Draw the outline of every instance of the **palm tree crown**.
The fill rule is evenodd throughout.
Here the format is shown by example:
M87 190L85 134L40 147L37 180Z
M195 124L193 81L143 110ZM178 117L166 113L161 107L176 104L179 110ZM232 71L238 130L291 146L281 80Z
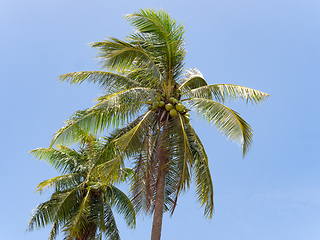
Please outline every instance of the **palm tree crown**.
M189 122L190 116L189 112L194 112L214 126L224 135L232 140L240 143L243 149L243 157L248 151L252 141L253 131L247 122L242 119L238 113L222 104L227 100L244 100L257 104L262 102L270 95L250 88L229 84L208 84L198 69L184 70L185 51L184 44L184 26L171 19L169 13L147 9L125 16L136 31L123 40L111 37L103 41L90 44L99 50L102 71L89 71L68 73L60 76L60 81L67 81L73 84L80 84L85 81L98 84L105 92L93 107L85 110L76 112L55 135L52 141L52 145L58 143L67 144L76 140L76 129L80 127L93 132L100 132L107 129L125 127L120 130L121 134L113 141L121 150L115 160L124 157L135 160L134 165L135 176L132 180L131 188L132 194L132 201L138 211L143 210L154 214L152 239L160 239L162 218L163 211L174 211L179 194L190 186L191 176L196 184L196 192L200 203L204 208L204 215L211 219L213 212L213 187L206 153L204 147L194 129Z
M57 170L61 171L63 175L58 176L41 182L37 187L37 192L42 192L44 188L52 187L54 190L50 200L38 205L34 210L30 220L28 230L30 231L35 228L40 228L52 224L52 228L48 239L55 239L61 227L66 239L80 240L103 239L103 238L115 240L120 239L112 208L116 208L117 212L124 216L128 226L135 227L135 212L129 198L120 190L111 183L123 181L130 174L131 170L123 168L115 171L107 177L102 178L98 172L98 165L104 163L113 158L115 153L114 148L109 142L95 139L91 134L84 139L84 142L78 151L62 146L58 146L58 149L48 148L42 148L36 149L30 152L37 158L45 160Z

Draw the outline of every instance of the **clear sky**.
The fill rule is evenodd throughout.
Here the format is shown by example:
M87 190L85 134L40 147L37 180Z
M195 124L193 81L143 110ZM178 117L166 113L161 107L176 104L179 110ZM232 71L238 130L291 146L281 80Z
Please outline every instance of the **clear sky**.
M0 107L1 134L0 143L0 179L2 183L0 199L0 240L47 240L49 229L25 233L31 211L38 203L48 200L50 192L40 196L34 193L37 183L57 175L48 165L33 158L28 152L39 147L47 147L54 132L63 126L63 122L77 110L92 106L92 100L102 93L97 86L84 84L78 87L58 83L57 77L62 74L75 71L98 69L95 50L90 48L87 43L101 40L109 36L123 38L133 31L121 16L147 7L166 10L175 18L186 26L186 68L198 68L209 83L231 83L245 86L269 93L271 98L257 107L240 102L227 105L237 111L255 130L254 144L248 155L243 160L240 147L219 135L216 129L200 122L193 115L191 121L202 139L208 153L215 192L215 214L211 221L205 220L192 188L179 198L177 209L173 216L165 215L161 239L278 240L320 239L320 129L319 125L320 29L320 0L203 0L191 1L161 0L112 1L104 0L65 0L45 1L0 0ZM122 239L150 240L151 222L150 217L139 217L136 230L127 229L122 220L118 218Z

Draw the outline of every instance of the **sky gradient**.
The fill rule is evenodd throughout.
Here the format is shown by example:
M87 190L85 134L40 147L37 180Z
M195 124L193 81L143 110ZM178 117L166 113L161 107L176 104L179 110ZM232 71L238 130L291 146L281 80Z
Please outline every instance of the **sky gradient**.
M103 40L109 35L122 39L133 31L123 18L124 14L132 13L142 8L164 9L185 26L187 31L185 37L187 54L185 68L198 68L208 83L230 83L253 88L270 94L270 98L258 107L242 102L225 104L238 112L255 130L253 145L245 159L239 146L221 136L215 128L198 120L195 115L191 115L191 122L199 134L207 151L215 192L215 213L211 221L204 219L193 189L180 196L174 216L165 215L161 239L278 240L320 239L320 129L319 125L320 29L320 1L312 0L263 0L259 1L249 0L176 1L172 0L103 1L99 0L85 1L1 0L0 5L0 62L1 76L0 83L1 159L0 163L2 188L0 202L0 240L47 240L49 228L25 233L32 209L50 197L50 190L41 195L34 194L36 184L58 174L45 163L33 158L28 152L39 147L48 147L52 136L75 111L93 106L92 101L102 93L96 85L71 86L57 81L57 76L69 72L98 69L95 49L89 48L88 43ZM122 239L150 240L151 218L139 216L136 230L127 229L121 218L117 219ZM64 239L61 234L57 240Z

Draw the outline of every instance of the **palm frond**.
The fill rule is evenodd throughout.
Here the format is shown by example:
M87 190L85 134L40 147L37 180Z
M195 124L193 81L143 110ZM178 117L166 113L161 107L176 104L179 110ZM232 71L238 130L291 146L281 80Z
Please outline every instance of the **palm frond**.
M137 124L137 125L116 140L116 144L120 147L122 152L127 154L125 155L130 156L134 154L139 152L143 146L143 140L145 135L148 134L148 129L151 128L154 122L156 115L153 111L148 111L141 119Z
M51 230L49 234L48 240L52 240L56 239L57 236L59 232L59 224L57 220L53 223Z
M124 157L129 158L139 151L143 145L141 141L141 137L145 134L145 130L153 123L152 119L156 116L151 110L143 116L139 122L137 122L136 126L132 126L132 128L124 134L114 140L115 144L120 148L120 152L115 158L104 163L99 165L99 170L100 174L103 179L114 179L118 176L117 171L121 169L122 162Z
M171 211L171 215L174 212L177 202L178 197L181 192L189 188L190 186L191 175L190 170L193 164L193 158L190 147L183 118L179 113L177 117L171 119L166 130L164 130L164 145L167 150L170 157L170 161L168 163L168 168L166 180L166 184L171 187L169 188L174 196L174 200Z
M40 204L33 210L28 226L28 230L31 231L35 228L42 228L54 222L58 221L58 222L62 221L67 218L70 210L77 204L77 200L81 194L80 190L83 185L80 185L69 191L52 195L50 200Z
M127 77L132 79L138 82L143 86L147 88L149 88L160 91L162 90L162 83L163 85L162 77L158 78L152 71L149 71L149 69L143 68L133 68L124 73Z
M114 215L112 211L111 206L108 200L105 200L104 213L104 217L105 229L103 232L105 236L107 239L116 240L120 240L120 236L119 233L115 219Z
M80 84L86 81L90 83L98 84L102 89L107 91L112 87L122 88L129 89L127 88L138 87L142 84L138 82L125 76L115 73L111 72L99 71L82 71L78 72L75 72L64 74L58 77L61 82L66 81L73 85L78 84Z
M114 186L110 186L112 193L112 197L113 201L112 202L112 206L115 207L118 213L123 216L127 224L130 228L135 228L136 224L136 216L135 211L133 205L130 200L121 190Z
M153 178L150 173L149 162L149 158L142 153L135 157L133 165L134 169L134 173L131 179L130 184L131 201L134 206L136 212L139 213L142 211L146 213L150 210L152 199L149 199L154 196L151 192L151 186L153 182Z
M112 127L116 128L123 124L127 123L129 121L141 110L141 106L145 105L146 102L150 95L155 96L155 91L151 89L138 87L140 88L133 88L97 98L99 102L94 106L86 110L77 112L66 122L65 126L60 129L55 133L50 146L59 143L63 144L63 145L75 142L79 140L79 135L78 133L79 129L89 132L97 133Z
M62 192L67 190L73 187L78 185L81 179L81 175L78 173L73 173L71 174L61 175L44 181L38 184L36 192L40 192L40 193L46 188L54 187L55 188L55 192Z
M181 73L183 65L183 61L185 56L184 43L184 37L183 39L184 30L183 25L177 25L175 20L171 19L169 14L161 10L157 12L156 10L145 9L133 14L129 14L125 16L130 23L132 25L142 34L147 35L151 35L155 39L158 44L157 49L164 53L162 59L161 64L163 67L163 71L165 74L164 78L168 80L168 89L170 89L174 82Z
M141 121L141 117L138 117L133 121L127 124L125 127L116 129L107 137L104 137L104 141L101 141L102 145L100 149L99 148L99 152L96 156L96 161L94 164L95 166L100 165L100 166L110 160L114 159L120 155L121 153L120 149L116 146L115 140L119 138L128 132L134 127Z
M27 230L29 231L33 231L35 227L37 229L45 227L53 222L53 214L48 207L49 203L49 201L48 201L38 205L32 212L31 217L29 221Z
M184 76L186 77L182 79L181 78L181 83L179 87L179 88L183 93L188 92L193 89L194 89L208 85L203 76L199 70L195 68L187 70L186 69Z
M200 202L201 207L204 207L204 215L211 220L214 208L214 198L213 185L209 167L209 163L208 158L203 145L200 139L193 128L190 123L186 123L187 126L186 131L187 133L191 151L194 158L194 163L193 167L194 177L196 184L196 193L198 197L198 201Z
M146 69L153 73L154 78L162 79L161 73L151 57L144 50L141 45L137 42L132 41L128 42L112 37L110 37L110 40L106 40L102 42L97 42L91 43L91 46L99 49L99 56L101 60L101 67L110 69L112 71L125 72L133 67L137 69L142 68Z
M79 208L75 215L68 222L64 227L64 232L68 232L68 234L81 238L82 234L87 230L89 223L88 219L89 209L90 193L90 189L88 189L84 197L81 201Z
M212 85L209 85L196 88L189 91L186 94L191 97L211 99L211 93L215 97L216 101L224 103L225 101L232 100L243 100L247 102L251 102L253 104L257 104L261 103L266 100L269 96L269 94L250 88L232 84L216 84Z
M240 143L243 149L243 157L247 152L252 144L253 131L250 125L246 121L242 119L238 113L218 102L211 100L199 98L192 98L194 99L188 100L188 104L198 112L198 116L205 119L211 124L217 127L220 132L224 135L229 138L233 141Z
M30 151L30 153L35 157L41 160L44 160L49 164L55 168L55 169L64 173L68 171L72 171L75 167L79 158L79 154L73 150L69 149L70 150L68 153L64 152L51 148L40 148Z

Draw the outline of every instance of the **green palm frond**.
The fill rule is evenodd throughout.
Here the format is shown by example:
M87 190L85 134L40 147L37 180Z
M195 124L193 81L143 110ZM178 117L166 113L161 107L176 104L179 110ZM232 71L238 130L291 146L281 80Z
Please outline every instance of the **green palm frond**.
M154 123L154 119L156 116L153 111L148 111L141 119L137 125L116 140L116 144L120 147L122 152L127 154L125 155L130 156L131 156L135 153L139 152L143 145L143 141L144 137L148 132L148 129L153 126L151 125Z
M59 224L57 220L53 222L51 230L49 234L48 240L52 240L56 239L56 238L59 233Z
M213 85L209 85L196 88L191 90L185 93L190 97L197 97L201 98L212 99L207 96L214 96L216 100L223 103L229 100L244 100L253 104L257 104L261 103L266 100L269 96L269 94L250 88L232 84L215 84Z
M75 236L79 238L81 238L83 231L84 233L87 229L89 224L88 218L89 210L90 192L90 188L86 193L75 215L68 222L64 227L64 232L68 232L70 235Z
M74 206L77 202L78 196L82 193L79 191L82 186L81 185L76 187L70 191L57 194L53 194L50 200L39 205L34 209L30 220L28 226L28 230L31 231L35 228L42 228L54 222L60 222L65 219L69 212Z
M195 89L203 86L207 86L208 85L203 76L199 70L195 68L187 70L186 69L184 74L185 78L182 79L179 88L181 90L184 92L190 91L191 89Z
M114 215L112 211L111 206L106 198L104 208L105 209L104 213L104 217L105 229L103 232L104 236L108 239L113 240L120 240L120 236L119 233L115 219Z
M190 170L193 164L193 157L192 155L189 141L187 137L185 125L182 117L179 113L178 116L172 119L171 120L166 131L165 130L164 136L166 149L169 149L170 160L168 164L168 171L167 176L166 183L173 188L174 202L171 211L171 215L174 211L177 203L178 196L184 191L190 187L191 175Z
M151 35L157 43L157 48L156 48L159 52L163 52L161 64L162 66L162 70L165 74L163 76L165 80L168 80L168 88L171 89L172 81L174 81L181 73L183 65L183 60L185 56L184 43L184 37L183 39L184 30L183 25L177 25L175 20L171 19L169 14L161 10L157 12L157 11L146 9L133 14L126 15L127 20L142 34Z
M91 46L99 49L99 56L101 60L101 67L110 69L111 71L124 72L129 69L133 66L138 69L143 68L147 69L152 72L154 77L161 79L161 73L151 57L148 54L142 47L140 43L136 41L127 42L110 36L110 40L106 40L102 42L97 42L91 43Z
M134 159L136 159L134 163L133 164L134 169L134 173L131 179L130 185L131 201L133 204L136 212L139 213L142 211L147 213L150 208L151 202L150 196L151 188L151 183L153 179L150 175L149 160L149 159L141 154ZM143 179L142 181L140 180Z
M114 140L116 145L120 148L119 154L113 159L100 165L99 168L100 174L104 174L100 177L110 179L115 172L116 169L119 169L122 164L124 157L129 158L139 151L143 145L141 141L142 136L144 135L146 130L150 125L154 121L152 121L155 115L151 110L144 115L138 123L137 121L135 126L130 126L133 127L122 135Z
M126 126L120 129L116 129L113 133L111 133L109 137L105 138L105 142L100 149L99 153L96 157L97 161L93 164L97 167L98 174L102 180L105 179L112 179L113 182L121 182L127 179L126 178L125 175L128 175L130 171L125 170L123 164L124 158L129 158L135 153L131 151L130 152L123 149L118 146L117 145L116 141L123 136L129 132L140 123L143 116L140 116ZM120 171L116 171L117 168Z
M66 81L73 85L78 84L80 84L86 81L90 83L98 84L103 90L107 90L115 86L119 88L123 88L127 89L133 87L138 87L142 84L138 82L133 80L132 79L122 75L115 73L111 72L97 71L82 71L80 72L74 72L66 74L59 76L59 78L61 82Z
M33 215L32 216L29 221L27 230L29 231L33 231L35 227L37 229L45 227L48 225L53 222L52 219L52 215L53 215L51 211L48 211L51 209L48 209L47 204L48 206L48 202L46 202L38 205L33 211L31 215Z
M162 77L158 78L155 74L147 69L143 68L133 68L124 73L127 77L132 79L135 81L139 82L142 86L156 90L161 91L163 86L162 87L163 82L161 81Z
M41 160L45 160L46 162L52 166L57 170L62 172L63 173L70 171L76 167L79 156L78 153L73 150L69 149L70 150L68 153L64 152L54 149L43 148L39 148L31 151L29 152L35 157Z
M101 141L102 144L100 149L99 150L99 154L96 155L96 160L95 165L100 165L100 168L105 163L111 160L117 158L120 154L121 156L121 150L116 145L115 140L119 138L131 130L141 121L141 117L138 117L133 121L125 126L125 127L114 130L108 137L103 137L104 141Z
M78 202L79 196L81 196L83 187L84 187L84 184L80 184L69 191L60 193L56 193L52 194L51 198L53 205L48 207L54 209L54 218L63 219L67 217L69 213Z
M136 216L135 211L133 205L130 200L121 190L114 186L110 186L109 191L112 195L108 197L112 197L112 202L111 206L115 207L115 208L119 214L123 216L127 224L130 228L135 228L136 224Z
M54 137L51 142L51 146L58 143L65 144L69 144L79 140L79 129L83 129L84 131L96 133L101 132L111 127L116 128L130 121L141 110L141 106L144 106L149 96L155 96L155 91L151 89L138 87L140 88L133 88L116 93L101 97L96 100L100 101L94 106L86 110L77 112L66 122L65 126L58 130L54 135Z
M172 119L171 123L168 128L168 132L164 132L164 138L166 139L165 144L170 146L169 148L170 154L175 160L174 162L178 163L178 166L175 166L175 169L181 169L181 172L176 176L180 179L177 193L180 193L181 190L184 190L190 186L190 175L189 170L192 166L193 162L193 157L190 151L190 147L189 142L187 136L183 118L179 113L176 118ZM171 135L170 139L167 134Z
M186 130L190 144L191 151L194 158L194 163L193 167L194 177L196 184L196 193L198 197L198 201L200 202L201 207L204 207L204 215L211 220L214 208L214 198L213 185L209 167L209 164L207 155L200 139L191 125L191 124L187 123L187 127Z
M46 188L54 187L56 192L62 192L67 190L79 184L79 183L81 179L81 175L78 173L73 173L71 174L61 175L44 181L38 184L36 192L40 192L40 193Z
M216 126L221 133L233 141L240 143L243 149L243 157L247 152L252 144L253 131L250 125L246 121L242 119L238 113L223 105L219 103L212 100L205 99L199 98L194 98L188 101L190 107L195 109L197 112L199 117L203 118L213 125Z

